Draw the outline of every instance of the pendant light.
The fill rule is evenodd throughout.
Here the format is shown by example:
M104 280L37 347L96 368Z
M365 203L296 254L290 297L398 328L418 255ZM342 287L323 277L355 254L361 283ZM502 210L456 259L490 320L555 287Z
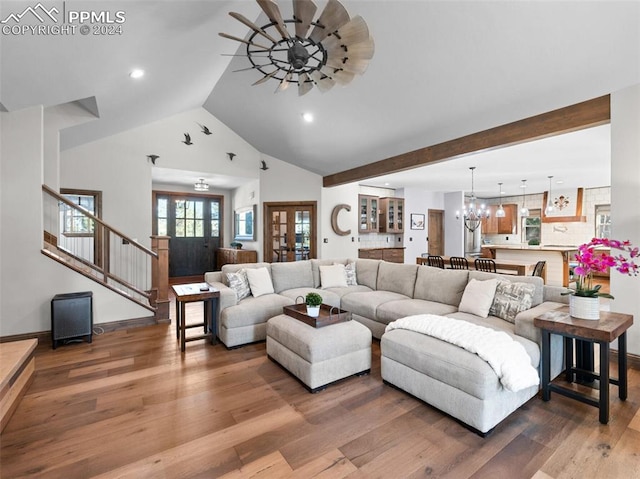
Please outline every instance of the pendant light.
M523 178L521 187L523 190L523 196L522 207L520 211L521 217L528 217L529 215L529 211L525 204L525 199L526 179L525 181Z
M490 214L483 203L478 208L476 205L476 199L474 189L474 171L476 167L470 167L471 173L471 180L472 190L468 205L463 205L463 209L462 213L464 221L464 226L471 232L475 231L480 226L482 218L489 218ZM460 211L456 211L456 218L460 218Z
M554 176L548 176L549 180L548 203L547 201L546 213L547 215L551 214L554 210L553 202L551 192L551 181L553 177Z
M195 191L199 191L201 192L208 191L209 189L209 184L205 183L204 178L200 178L199 181L194 184L194 187Z
M500 182L499 184L498 182L499 188L499 206L496 212L495 216L499 218L501 218L505 217L505 211L502 204L502 197L501 199L502 193L502 184L504 184Z

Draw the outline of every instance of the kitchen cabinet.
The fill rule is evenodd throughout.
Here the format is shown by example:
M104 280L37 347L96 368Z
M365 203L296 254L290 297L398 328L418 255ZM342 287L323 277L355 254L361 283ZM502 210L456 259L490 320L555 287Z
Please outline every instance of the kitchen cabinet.
M503 208L505 212L505 216L501 218L496 217L497 206L493 206L489 207L491 217L482 219L481 234L517 234L518 205L514 204L504 204Z
M404 247L398 248L392 248L365 248L359 249L358 257L362 259L372 259L383 260L389 262L400 263L404 263Z
M379 199L377 196L367 195L358 195L359 213L359 232L364 233L379 232Z
M384 198L380 198L380 232L389 233L404 233L404 198L386 197Z
M232 248L219 248L217 251L217 268L220 269L226 264L255 263L257 263L257 251Z

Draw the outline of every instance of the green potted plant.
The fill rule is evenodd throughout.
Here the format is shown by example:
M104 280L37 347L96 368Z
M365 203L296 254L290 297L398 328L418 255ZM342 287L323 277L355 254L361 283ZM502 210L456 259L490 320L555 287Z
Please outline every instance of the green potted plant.
M322 298L318 293L311 292L306 295L305 299L305 303L307 307L307 315L311 317L318 317L319 315L320 306L322 303Z

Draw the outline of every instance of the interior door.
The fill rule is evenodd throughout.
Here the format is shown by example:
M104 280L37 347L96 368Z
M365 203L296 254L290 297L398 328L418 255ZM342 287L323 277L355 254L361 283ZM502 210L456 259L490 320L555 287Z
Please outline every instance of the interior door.
M444 228L443 224L444 220L444 210L438 210L428 209L428 254L433 255L444 255Z
M169 249L169 276L173 277L201 275L208 271L216 271L216 250L221 246L221 197L172 195L157 195L156 206L156 228L157 234L170 236Z
M316 257L316 202L307 202L303 203L265 203L265 246L264 257L266 261L275 262L287 262L304 260Z

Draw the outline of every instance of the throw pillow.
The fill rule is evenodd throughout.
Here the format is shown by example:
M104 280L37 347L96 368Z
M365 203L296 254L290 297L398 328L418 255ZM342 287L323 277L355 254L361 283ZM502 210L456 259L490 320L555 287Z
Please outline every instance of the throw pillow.
M352 286L357 285L356 271L354 262L350 262L352 263L348 263L345 267L345 271L346 281L348 286Z
M234 290L238 301L249 296L251 292L249 284L246 273L244 269L240 269L240 270L234 273L228 273L226 274L230 288Z
M346 287L347 285L345 269L345 266L341 264L336 264L332 265L323 265L319 266L321 281L321 288L340 287Z
M465 288L458 310L461 312L467 312L483 318L487 317L493 301L498 283L498 279L479 281L475 279L471 279Z
M500 281L496 289L496 293L489 313L514 324L516 315L522 311L527 310L531 308L535 291L535 285L528 283L513 283L505 281Z
M260 268L250 268L246 270L246 272L252 295L258 297L267 294L274 294L274 289L271 277L266 267L262 267Z

